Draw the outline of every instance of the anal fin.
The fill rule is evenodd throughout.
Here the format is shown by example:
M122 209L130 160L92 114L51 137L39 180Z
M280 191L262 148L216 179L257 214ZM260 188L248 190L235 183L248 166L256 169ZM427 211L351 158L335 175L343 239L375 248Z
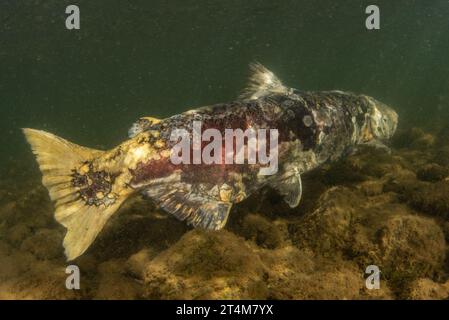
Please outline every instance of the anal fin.
M198 194L191 190L190 185L181 183L177 185L171 185L166 187L154 186L144 191L144 194L148 196L156 202L161 208L177 217L179 220L184 221L196 228L201 228L211 230L218 230L224 227L227 221L232 204L228 202L219 201L205 194Z

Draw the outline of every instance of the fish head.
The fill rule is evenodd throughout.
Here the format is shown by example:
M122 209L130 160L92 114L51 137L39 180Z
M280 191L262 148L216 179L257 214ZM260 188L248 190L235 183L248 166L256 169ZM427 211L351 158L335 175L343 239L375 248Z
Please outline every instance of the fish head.
M368 107L365 119L365 123L362 130L362 137L366 140L376 140L385 141L390 139L394 134L396 130L398 123L398 115L394 109L379 101L371 97L365 96L368 103Z

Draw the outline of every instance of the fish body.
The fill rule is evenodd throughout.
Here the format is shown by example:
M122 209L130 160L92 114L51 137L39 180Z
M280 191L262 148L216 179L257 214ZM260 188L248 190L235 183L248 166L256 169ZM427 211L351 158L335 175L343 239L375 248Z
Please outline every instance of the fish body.
M267 185L277 190L292 208L298 205L302 195L301 175L327 162L339 159L357 145L379 143L392 137L397 125L397 115L392 109L370 97L341 91L305 92L286 87L273 73L260 65L254 65L249 87L239 100L195 109L161 120L153 118L143 118L132 126L129 133L131 138L110 151L99 151L81 147L48 133L30 129L23 129L37 157L43 176L43 183L49 190L50 196L56 203L55 218L68 229L64 242L67 257L70 261L82 254L94 240L108 219L130 195L136 192L142 192L166 211L196 227L215 230L221 229L226 223L232 204L240 202L256 191ZM260 174L267 166L258 162L232 163L216 161L212 163L173 163L172 154L180 139L173 139L173 132L178 129L187 132L190 143L189 160L194 152L195 132L201 135L209 129L215 129L220 135L222 148L213 150L214 156L219 153L218 159L224 159L227 150L224 141L228 130L246 133L263 132L270 136L272 129L276 134L276 170L271 174ZM200 139L200 151L207 147L209 141ZM200 123L202 127L195 129L195 123ZM250 156L247 148L245 160ZM270 140L269 147L275 144ZM231 150L236 152L234 144Z

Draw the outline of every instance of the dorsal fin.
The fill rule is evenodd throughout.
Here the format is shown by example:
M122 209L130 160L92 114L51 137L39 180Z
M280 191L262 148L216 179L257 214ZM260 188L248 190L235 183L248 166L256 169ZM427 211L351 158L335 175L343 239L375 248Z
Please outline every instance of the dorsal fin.
M282 93L286 94L291 90L284 86L281 81L276 75L261 64L257 62L250 64L250 69L251 73L247 87L240 96L241 99L248 100L256 99L268 94L273 93Z

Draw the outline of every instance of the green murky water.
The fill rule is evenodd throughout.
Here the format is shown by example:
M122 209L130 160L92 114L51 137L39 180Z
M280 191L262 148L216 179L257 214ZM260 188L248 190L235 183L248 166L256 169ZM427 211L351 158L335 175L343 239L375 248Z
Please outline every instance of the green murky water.
M129 126L141 116L166 117L198 106L234 100L245 86L250 62L259 61L275 72L287 85L304 90L343 90L367 94L395 108L398 112L401 132L392 155L374 159L362 155L305 179L309 193L299 214L288 210L273 199L257 204L251 199L236 210L244 218L235 218L222 238L206 239L208 249L189 249L184 267L204 269L204 278L213 278L222 258L232 262L224 274L235 278L258 274L259 266L241 266L246 259L263 262L276 273L260 276L261 280L245 291L230 288L196 292L188 282L189 274L178 275L187 289L174 296L166 283L156 294L146 287L135 287L119 268L133 264L132 256L144 249L149 257L157 256L158 265L166 263L164 258L182 247L176 241L189 230L175 219L163 223L155 218L137 224L130 218L147 210L136 205L123 214L87 255L87 261L79 262L92 282L80 296L87 298L295 298L361 298L340 288L351 282L356 269L363 275L364 264L376 263L384 267L389 289L375 298L422 297L411 289L420 287L407 281L427 279L437 286L446 281L448 273L447 248L449 207L447 198L449 161L449 61L449 0L377 0L380 11L380 30L367 30L365 9L372 1L239 0L127 1L109 0L85 1L45 0L21 1L3 0L0 5L0 177L1 181L0 250L4 264L0 264L0 287L6 292L0 298L72 298L66 291L52 288L54 295L31 291L29 296L14 291L30 284L10 270L47 261L51 266L36 274L37 288L47 285L48 281L65 263L60 242L64 230L52 220L52 209L45 191L40 187L38 168L19 128L28 127L49 131L84 146L107 150L125 140ZM314 289L319 280L303 284L304 274L310 279L322 279L329 271L315 271L313 265L324 265L295 250L311 249L328 262L329 252L338 254L335 270L350 263L347 279L331 273L336 287L320 292ZM332 208L321 195L335 186L343 188L336 198L341 200L342 212L351 212L362 227L346 230L345 218L336 214L336 221L314 215L314 207ZM71 3L80 7L81 30L67 30L65 9ZM240 257L228 256L219 250L221 241L234 251L246 240L252 247ZM298 258L277 267L266 261L284 261L283 255ZM281 277L283 267L300 276L287 280ZM50 249L36 249L32 243L56 244ZM186 247L190 247L198 235L187 233ZM417 240L418 249L395 244ZM153 285L161 279L143 277L143 283ZM198 261L212 261L214 267L197 265ZM133 228L139 228L140 239L132 238ZM337 231L322 229L321 225L338 226ZM110 287L124 296L108 296ZM268 250L265 256L256 256L260 250ZM355 202L346 208L344 199ZM147 249L149 240L158 245ZM296 267L296 261L311 268ZM412 267L400 263L413 260ZM104 274L113 275L115 285ZM397 213L405 222L395 221ZM232 265L240 266L234 275ZM27 185L22 195L21 182ZM405 227L399 231L395 229L398 224ZM305 292L304 297L291 292ZM354 284L354 293L361 289Z

